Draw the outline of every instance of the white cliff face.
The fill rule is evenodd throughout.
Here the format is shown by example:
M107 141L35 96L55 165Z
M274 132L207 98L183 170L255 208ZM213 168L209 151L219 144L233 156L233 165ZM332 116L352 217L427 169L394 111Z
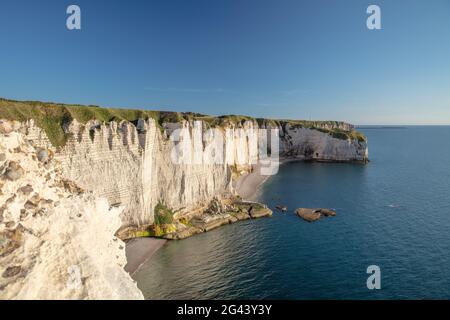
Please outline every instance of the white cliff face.
M106 199L97 197L88 192L83 192L73 183L63 178L57 161L51 159L52 155L47 151L34 148L16 132L0 135L0 299L143 299L142 294L123 267L126 263L125 244L113 235L121 225L120 215L122 208L111 208Z
M45 132L32 123L0 122L0 299L141 299L142 295L123 267L126 263L124 243L113 234L121 227L153 224L155 206L161 202L179 214L188 213L206 207L214 197L234 191L232 185L233 173L249 171L261 156L259 137L268 135L252 120L239 125L230 123L210 132L206 123L185 121L165 125L163 132L153 119L145 121L141 120L135 125L125 122L104 124L92 120L83 126L75 121L65 128L70 137L65 146L58 150L52 147ZM286 124L279 128L280 156L329 161L367 161L367 143L333 138L330 134L311 129ZM327 125L326 129L351 129L351 125L336 123ZM271 151L276 150L268 140ZM43 155L38 147L45 148ZM47 147L55 153L48 153Z
M158 202L162 201L169 207L182 214L205 206L216 196L222 193L232 191L232 170L247 170L258 161L258 137L264 134L255 122L249 120L238 126L229 124L212 133L208 131L207 123L183 121L179 123L165 124L164 134L153 119L145 121L141 120L135 125L127 122L103 124L92 121L84 126L75 121L66 129L72 136L63 149L56 153L56 158L62 163L62 173L66 178L74 181L84 189L93 191L96 195L107 198L110 205L120 205L124 207L122 218L122 226L150 224L153 222L153 211ZM287 124L279 132L280 156L329 161L365 161L367 157L367 146L365 142L337 139L328 134L316 130L299 127L292 127ZM48 145L48 141L42 131L29 122L26 126L27 138L40 145ZM336 122L326 125L326 129L340 128L345 130L352 129L351 125ZM220 148L216 148L207 142L210 135L220 136L219 142ZM206 161L213 158L217 161ZM178 156L174 156L175 149Z
M341 161L345 162L356 161L363 162L368 159L368 152L367 143L363 141L338 139L320 131L286 125L282 133L280 153L286 156L295 157L301 159L306 159L328 161Z

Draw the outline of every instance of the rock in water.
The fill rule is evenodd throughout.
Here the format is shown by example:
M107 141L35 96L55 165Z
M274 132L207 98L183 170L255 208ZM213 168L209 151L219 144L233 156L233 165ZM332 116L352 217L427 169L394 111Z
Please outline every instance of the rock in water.
M288 209L287 206L282 205L278 205L277 204L276 209L282 212L287 212Z
M335 211L330 209L326 209L322 208L323 209L318 209L322 215L327 216L325 217L331 216L335 216L336 214L336 212Z
M321 213L315 209L301 208L300 208L296 210L296 214L303 219L308 222L313 222L319 220L321 217Z
M318 220L323 216L327 217L336 215L336 213L334 210L323 208L317 208L313 209L309 208L300 208L296 210L296 214L300 217L309 222L313 222Z
M252 219L257 218L269 216L272 216L272 211L265 206L266 205L256 204L257 203L253 204L250 210L248 211Z

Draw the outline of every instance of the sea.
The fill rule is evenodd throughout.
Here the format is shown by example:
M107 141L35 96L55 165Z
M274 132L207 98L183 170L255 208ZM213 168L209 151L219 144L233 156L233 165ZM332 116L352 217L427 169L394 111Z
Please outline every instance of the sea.
M417 126L391 127L375 126L359 128L368 138L370 163L363 164L290 162L282 165L277 175L270 177L260 190L258 199L274 210L273 217L238 222L180 241L169 241L133 276L146 299L435 299L450 299L450 126ZM294 210L299 207L336 209L337 215L310 224L296 216ZM275 211L275 205L287 205L288 213Z

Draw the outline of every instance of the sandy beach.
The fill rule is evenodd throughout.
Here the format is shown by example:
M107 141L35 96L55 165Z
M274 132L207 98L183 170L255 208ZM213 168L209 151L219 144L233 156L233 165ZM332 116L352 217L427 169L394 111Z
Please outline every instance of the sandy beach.
M237 193L241 196L243 200L253 201L257 199L258 192L260 188L267 179L272 176L266 175L261 175L261 164L253 165L252 172L246 175L240 177L234 182L234 187Z
M272 175L261 175L261 164L257 163L259 164L254 165L251 173L247 174L238 178L233 185L238 194L245 200L252 201L256 201L261 187ZM289 162L301 161L304 159L296 158L281 158L277 161L279 166Z
M124 269L131 275L132 275L146 262L153 256L155 252L159 249L165 244L167 240L154 238L138 238L127 241L126 246L126 251L127 263Z

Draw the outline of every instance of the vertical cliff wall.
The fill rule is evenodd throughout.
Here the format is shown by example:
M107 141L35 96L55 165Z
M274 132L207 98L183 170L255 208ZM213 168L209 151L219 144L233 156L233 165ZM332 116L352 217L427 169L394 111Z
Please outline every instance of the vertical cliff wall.
M123 242L114 236L121 227L126 235L127 227L153 224L155 207L163 202L166 210L176 214L176 232L165 232L170 239L179 239L228 223L244 219L265 216L272 212L261 205L240 203L243 207L236 206L235 197L225 197L234 192L233 180L247 172L270 165L268 159L278 161L278 156L303 160L365 162L368 156L366 138L354 131L351 125L341 122L279 121L236 116L212 117L197 114L159 113L151 111L114 109L0 100L0 298L138 299L143 297L123 267L126 261ZM184 213L206 212L199 226L182 223L180 218ZM231 202L237 210L235 215L228 214Z
M111 206L120 205L125 207L122 216L123 226L149 224L153 223L153 210L160 201L181 214L206 206L212 198L225 192L233 192L231 183L233 171L248 170L258 159L258 137L264 135L260 129L279 129L280 153L281 157L294 157L302 160L337 161L365 161L368 155L366 141L359 141L353 138L337 138L328 132L290 124L286 122L276 126L263 124L259 127L256 121L246 121L242 123L231 123L219 128L215 133L221 135L223 147L223 162L209 163L203 159L214 157L214 151L208 143L208 123L184 121L165 124L163 131L153 119L139 121L135 124L126 121L105 123L90 121L83 125L74 120L65 129L70 135L66 145L56 153L56 157L61 163L64 176L100 196L107 198ZM24 125L27 138L38 145L49 146L45 133L31 122ZM344 123L332 123L318 129L327 129L352 130L351 126ZM174 159L174 149L185 158L189 158L188 163ZM173 141L173 134L177 133L177 141Z

